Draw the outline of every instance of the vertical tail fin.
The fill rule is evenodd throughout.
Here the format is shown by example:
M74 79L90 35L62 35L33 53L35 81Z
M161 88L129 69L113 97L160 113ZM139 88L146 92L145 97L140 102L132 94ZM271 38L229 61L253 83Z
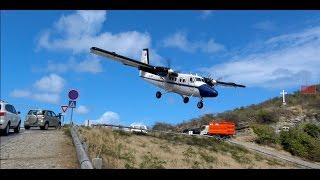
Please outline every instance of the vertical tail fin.
M146 47L146 49L143 49L142 52L141 58L141 62L148 64L149 64L149 51ZM140 76L144 76L145 72L140 70L139 73Z

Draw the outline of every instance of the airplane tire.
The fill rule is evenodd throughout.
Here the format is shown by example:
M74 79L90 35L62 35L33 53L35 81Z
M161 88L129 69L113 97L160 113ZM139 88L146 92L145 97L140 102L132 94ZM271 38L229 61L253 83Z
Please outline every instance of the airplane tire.
M184 97L183 100L184 103L188 103L189 101L189 97Z
M158 91L156 92L156 96L159 100L160 99L162 94L160 94L162 93Z
M203 102L201 101L197 103L197 106L200 110L203 106Z

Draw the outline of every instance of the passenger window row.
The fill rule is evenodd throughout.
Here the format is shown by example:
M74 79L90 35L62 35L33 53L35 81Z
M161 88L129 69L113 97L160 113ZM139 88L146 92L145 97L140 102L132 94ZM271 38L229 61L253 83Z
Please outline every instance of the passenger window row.
M169 80L173 81L177 81L177 78L175 78L169 77ZM181 82L185 83L186 81L186 79L184 79L180 78L179 81L180 82ZM193 82L193 78L190 78L190 82ZM201 78L197 78L199 79ZM202 80L200 80L200 81L201 81Z

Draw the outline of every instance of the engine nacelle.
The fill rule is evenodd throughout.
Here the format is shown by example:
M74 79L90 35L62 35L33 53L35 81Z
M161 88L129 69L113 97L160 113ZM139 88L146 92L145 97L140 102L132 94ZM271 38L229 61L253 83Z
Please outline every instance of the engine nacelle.
M209 78L204 77L204 78L205 84L206 82L209 86L213 86L218 82L216 80Z

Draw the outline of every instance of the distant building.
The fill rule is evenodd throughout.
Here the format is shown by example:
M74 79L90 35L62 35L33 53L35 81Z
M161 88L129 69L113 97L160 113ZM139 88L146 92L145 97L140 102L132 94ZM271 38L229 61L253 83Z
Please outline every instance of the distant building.
M301 91L300 89L301 94L316 94L317 89L316 91L316 85L311 85L309 86L301 86Z
M91 120L85 120L84 126L85 125L87 127L89 127L93 125Z

